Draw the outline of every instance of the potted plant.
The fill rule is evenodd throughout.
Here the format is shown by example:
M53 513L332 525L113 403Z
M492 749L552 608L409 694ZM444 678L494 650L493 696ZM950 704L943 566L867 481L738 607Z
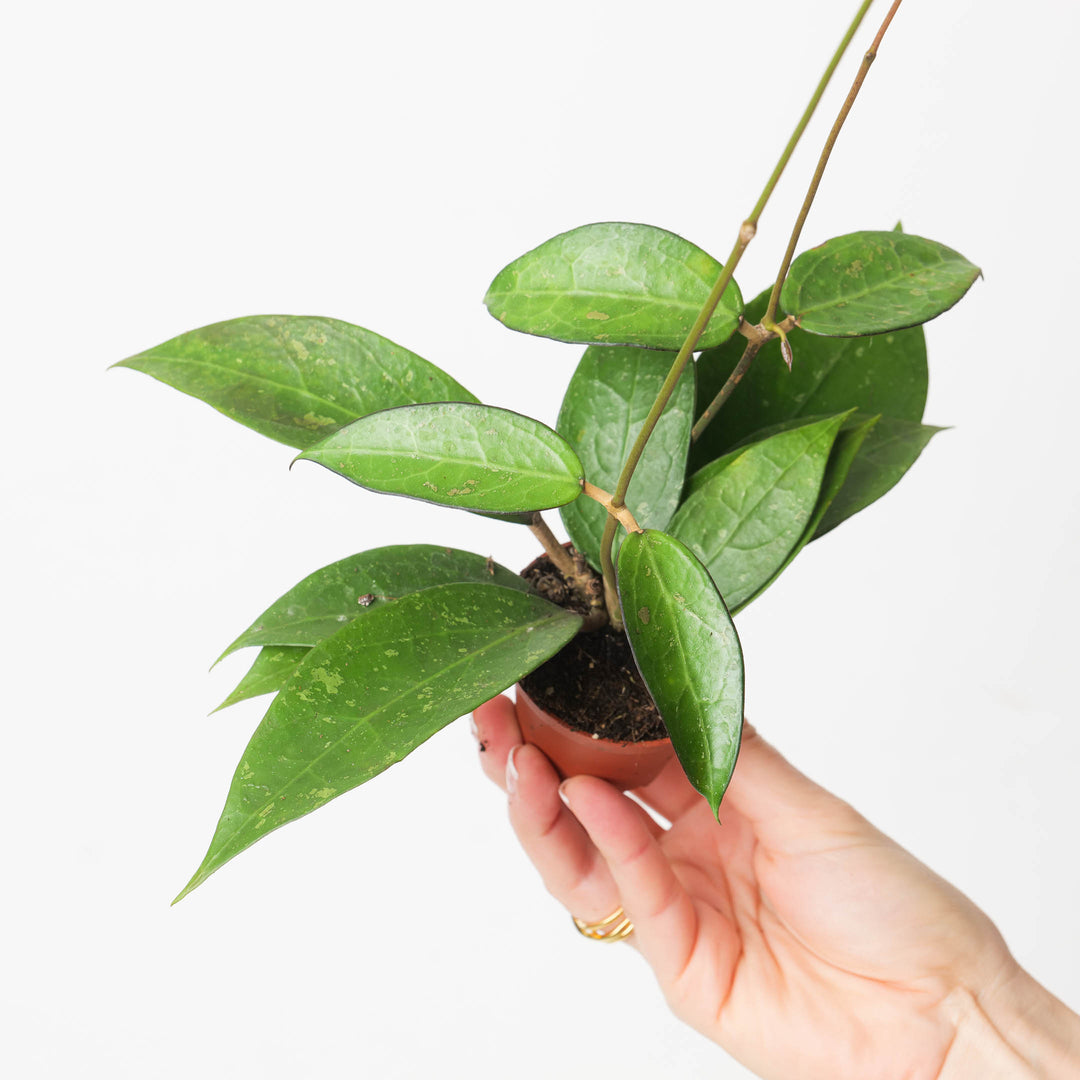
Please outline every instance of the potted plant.
M937 429L921 423L928 379L922 324L957 303L978 276L979 269L949 247L899 230L851 232L796 256L800 235L831 150L896 6L885 19L826 143L774 283L746 302L733 276L759 218L834 69L870 4L864 2L724 263L683 237L654 226L608 221L564 231L508 263L493 279L484 302L509 329L585 346L554 428L519 412L482 403L441 368L375 333L335 319L258 315L202 327L120 362L200 398L227 415L361 486L516 522L536 534L545 556L520 576L485 556L426 542L367 550L315 571L267 608L223 652L258 647L252 668L222 706L265 693L276 694L239 763L208 854L177 900L253 842L378 774L462 714L518 682L542 712L586 706L571 725L602 721L586 740L653 743L668 737L691 782L717 812L737 759L743 714L743 663L733 616L767 589L803 548L887 492L911 466ZM541 514L558 507L572 544L564 549ZM606 668L613 677L606 716L593 694ZM647 778L634 766L608 774L629 785ZM633 731L608 726L630 711Z

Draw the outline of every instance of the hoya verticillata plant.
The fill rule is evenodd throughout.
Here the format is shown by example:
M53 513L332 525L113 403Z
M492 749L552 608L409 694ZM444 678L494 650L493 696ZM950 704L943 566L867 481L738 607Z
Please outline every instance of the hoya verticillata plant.
M203 400L227 415L365 488L514 520L533 530L579 600L583 616L540 597L525 579L483 556L424 542L368 550L317 570L269 606L223 653L258 647L251 669L223 705L270 692L276 695L242 756L208 852L181 897L253 842L385 770L446 725L537 669L578 634L624 628L640 672L690 780L716 813L736 763L743 718L743 658L731 617L763 592L805 546L884 494L910 467L937 429L922 423L928 375L922 324L957 303L980 273L967 259L941 244L896 230L850 233L792 257L829 153L896 6L888 13L832 129L773 287L746 303L732 276L774 186L868 5L863 3L725 264L664 228L628 223L591 223L548 240L499 271L485 296L489 312L513 330L587 346L567 390L555 429L523 414L484 404L434 364L366 329L325 317L251 316L196 329L121 362ZM559 546L540 513L558 507L573 547Z

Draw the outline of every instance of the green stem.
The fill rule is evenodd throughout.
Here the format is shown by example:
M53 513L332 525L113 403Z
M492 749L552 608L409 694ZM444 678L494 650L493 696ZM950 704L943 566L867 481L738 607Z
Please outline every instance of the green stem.
M827 139L790 238L784 258L771 293L767 310L761 324L767 331L776 329L775 319L781 289L786 278L803 227L815 197L828 161L841 129L851 109L877 53L880 43L902 0L894 0L876 36L864 56L852 85Z
M750 367L764 341L760 340L748 340L741 358L716 396L699 418L691 430L691 442L696 442L704 430L730 396Z
M629 453L612 498L613 507L617 508L623 505L628 487L647 443L676 387L700 337L712 316L746 249L756 232L757 222L814 112L835 70L873 0L864 0L826 69L750 215L741 225L736 242L716 282L677 355L652 407ZM614 571L611 553L617 526L615 518L609 515L601 540L601 563L610 618L616 629L621 627L621 616L615 598Z

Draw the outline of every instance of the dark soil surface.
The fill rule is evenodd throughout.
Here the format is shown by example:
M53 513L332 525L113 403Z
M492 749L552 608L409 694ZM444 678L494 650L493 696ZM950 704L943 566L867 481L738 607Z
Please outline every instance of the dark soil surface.
M637 742L667 737L667 731L638 672L625 634L606 626L599 630L579 634L555 656L522 680L525 690L539 706L563 720L569 726L594 736L618 742ZM563 607L586 615L588 606L577 601L561 575L545 554L527 568L522 574L542 596Z

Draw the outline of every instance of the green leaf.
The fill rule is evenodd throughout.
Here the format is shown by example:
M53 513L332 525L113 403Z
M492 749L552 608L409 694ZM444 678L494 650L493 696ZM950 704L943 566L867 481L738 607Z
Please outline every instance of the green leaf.
M769 588L801 551L814 537L827 511L842 489L861 447L880 417L852 418L841 429L837 436L827 463L819 495L812 514L797 543L774 574L752 595L742 603L743 608Z
M715 815L732 774L740 746L744 703L744 673L740 640L721 597L704 566L680 541L662 532L650 530L628 535L621 548L618 565L618 585L626 632L639 669L671 737L673 746L690 782L707 799Z
M831 448L847 414L811 421L752 444L709 467L705 480L691 478L690 493L672 519L668 530L701 558L731 611L736 612L778 571L802 535L817 502Z
M276 693L299 666L310 648L302 646L266 646L259 651L252 666L238 685L213 712L219 711L243 700L269 693Z
M722 265L697 246L669 231L646 225L611 222L587 225L556 236L512 262L495 277L484 300L491 314L512 329L562 341L679 349L720 275ZM735 331L743 303L736 283L731 281L703 336L700 347L719 344Z
M496 407L461 403L445 403L401 407L365 416L298 456L317 462L362 486L381 492L403 495L451 507L505 513L542 510L570 502L580 494L584 471L573 449L554 430L528 417Z
M273 439L297 448L307 448L360 416L389 407L431 401L477 401L475 397L438 367L375 333L336 319L277 315L240 318L199 328L113 365L142 371L185 393L201 399L229 417Z
M852 464L846 480L815 531L814 538L820 537L882 496L898 482L917 459L932 437L944 428L920 424L882 416L869 434Z
M533 595L495 585L458 582L415 592L349 623L313 649L275 699L244 752L208 852L178 900L245 848L279 827L310 812L389 767L443 727L522 678L566 644L580 626L580 618Z
M829 415L855 408L862 412L919 421L925 407L928 379L924 330L920 327L863 338L827 338L793 332L790 337L795 358L790 373L782 360L778 339L765 344L727 403L691 449L691 468L697 470L725 451L755 435L758 431L794 418ZM699 416L713 399L739 361L746 341L741 336L718 348L703 352L697 359L698 401L696 412ZM748 304L746 318L756 324L764 317L769 295L768 289Z
M962 255L934 241L894 231L858 232L834 238L794 259L781 293L783 310L796 317L800 326L811 333L842 337L874 334L925 323L955 305L982 272Z
M227 647L216 662L242 647L274 645L312 646L340 630L343 624L407 594L436 585L468 581L497 584L527 592L530 587L525 580L493 561L472 553L436 545L414 544L387 546L366 551L329 564L310 574L279 598Z
M609 492L615 489L623 464L669 371L675 353L632 348L594 346L587 349L571 379L558 417L557 428L578 454L590 482ZM642 527L660 529L666 527L678 503L685 474L694 404L693 371L687 368L645 448L626 495L626 504ZM608 513L593 499L582 498L562 508L561 514L573 545L599 570L600 540Z

